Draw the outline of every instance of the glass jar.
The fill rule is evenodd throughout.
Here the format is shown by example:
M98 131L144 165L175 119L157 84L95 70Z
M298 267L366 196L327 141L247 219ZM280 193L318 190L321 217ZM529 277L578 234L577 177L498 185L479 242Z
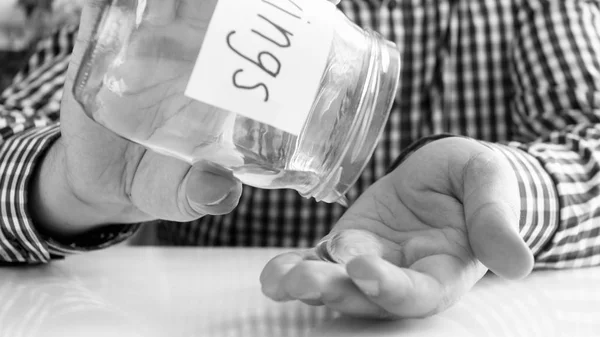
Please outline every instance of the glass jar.
M242 183L264 189L293 188L305 197L313 197L318 201L346 203L344 195L356 181L370 158L385 125L398 87L400 59L396 45L383 39L379 34L359 28L331 4L332 10L317 14L332 27L332 33L311 101L306 110L306 117L297 134L285 130L267 121L259 121L240 111L235 112L192 98L185 94L199 54L209 28L212 14L216 12L217 0L196 1L188 0L112 0L105 4L95 24L93 35L76 78L74 93L89 117L119 135L154 151L181 159L191 164L201 161L207 161L231 171ZM270 21L282 37L292 39L295 35ZM226 0L231 1L261 1L274 7L279 4L274 0ZM282 72L286 66L306 71L299 65L279 64ZM301 5L309 0L278 0ZM259 56L260 65L266 66L267 62ZM301 57L312 58L312 53ZM310 0L319 3L326 0Z

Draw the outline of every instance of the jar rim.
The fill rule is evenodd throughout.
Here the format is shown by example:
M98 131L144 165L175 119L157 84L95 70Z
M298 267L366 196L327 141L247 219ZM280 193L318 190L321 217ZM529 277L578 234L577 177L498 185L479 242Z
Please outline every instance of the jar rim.
M365 84L362 89L358 109L349 131L349 137L343 148L336 163L330 172L314 190L307 193L319 201L336 202L344 206L348 203L345 195L356 182L368 164L378 144L387 123L399 85L400 73L400 53L395 43L385 40L378 32L371 30L366 30L367 37L371 43Z

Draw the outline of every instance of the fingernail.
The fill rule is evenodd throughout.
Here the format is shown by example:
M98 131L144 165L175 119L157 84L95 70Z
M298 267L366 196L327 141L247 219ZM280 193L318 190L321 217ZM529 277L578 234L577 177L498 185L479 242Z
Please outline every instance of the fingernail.
M353 282L358 286L358 288L362 290L366 295L374 297L379 295L379 286L378 281L374 280L354 279L353 278Z
M198 165L191 168L186 178L185 187L184 191L189 201L195 205L201 206L213 206L221 204L237 190L239 184L237 180L233 178L226 172L221 172L217 171L211 167L207 167L204 165Z
M232 192L233 191L229 191L221 196L217 196L213 195L213 197L217 197L218 198L205 198L209 200L205 200L199 201L188 199L189 202L191 206L195 209L200 210L204 210L206 206L207 207L217 206L227 199Z
M317 300L320 298L321 294L318 292L307 292L296 296L297 299L304 300Z
M228 198L229 195L231 194L232 190L231 190L225 194L220 198L212 202L206 203L206 206L215 206L221 203Z

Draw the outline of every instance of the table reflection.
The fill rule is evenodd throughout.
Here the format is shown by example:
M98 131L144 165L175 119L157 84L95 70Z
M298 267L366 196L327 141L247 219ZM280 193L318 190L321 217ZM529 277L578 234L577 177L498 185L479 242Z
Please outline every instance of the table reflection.
M0 336L22 337L37 336L64 336L71 332L79 331L88 336L104 336L116 333L123 333L127 336L146 336L146 326L142 319L108 302L87 288L80 279L62 269L49 266L40 266L36 267L2 268L0 272Z
M600 269L595 268L577 270L536 272L526 280L515 282L503 281L491 275L486 277L458 303L448 311L430 318L382 322L343 317L323 307L312 307L299 303L275 303L264 297L260 291L258 276L262 267L275 253L268 251L249 251L161 250L136 248L75 257L45 266L0 269L0 336L21 337L52 336L161 336L260 337L457 336L556 336L597 337L600 330Z
M88 261L79 256L45 266L3 267L0 272L0 336L20 337L45 336L203 336L255 336L268 337L307 336L313 327L336 317L335 313L323 307L312 307L297 303L275 303L264 297L258 284L259 269L241 267L245 262L236 255L224 256L230 263L215 263L219 255L193 253L180 256L147 251L143 254L112 256L98 260L92 255ZM248 262L254 266L251 254Z
M425 319L411 319L389 322L358 320L346 317L340 317L316 327L310 336L315 337L338 336L352 337L359 336L453 336L515 336L533 337L564 336L590 337L599 335L600 323L600 272L597 268L565 271L543 271L535 272L527 280L514 282L500 280L492 275L486 276L476 287L451 309L439 315Z

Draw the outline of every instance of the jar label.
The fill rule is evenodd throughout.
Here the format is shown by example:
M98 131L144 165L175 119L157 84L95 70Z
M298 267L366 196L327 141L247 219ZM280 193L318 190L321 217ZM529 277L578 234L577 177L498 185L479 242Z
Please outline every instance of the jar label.
M186 96L278 128L294 135L299 135L306 121L319 87L328 59L332 41L335 6L326 0L219 0L212 17L197 60L185 92Z

